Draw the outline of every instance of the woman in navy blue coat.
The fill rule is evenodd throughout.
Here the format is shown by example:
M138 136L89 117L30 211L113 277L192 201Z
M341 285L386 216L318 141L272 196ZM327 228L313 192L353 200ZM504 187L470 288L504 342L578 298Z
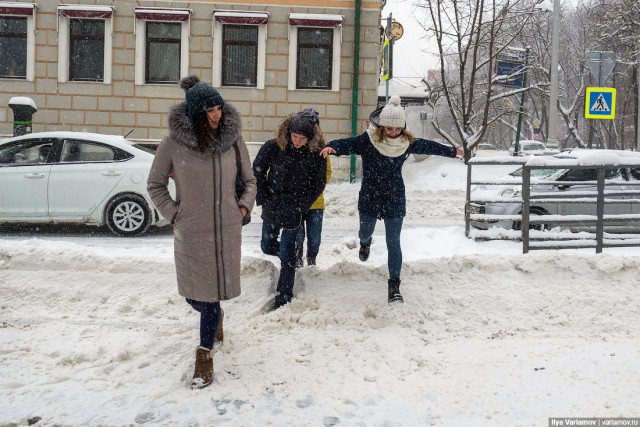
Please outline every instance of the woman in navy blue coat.
M436 155L453 158L461 154L461 148L415 137L405 129L405 113L398 96L392 96L379 115L379 128L372 125L360 136L330 141L320 154L325 157L330 154L338 156L353 154L360 155L362 160L363 178L358 203L360 222L359 234L360 244L359 259L365 262L368 258L374 230L377 220L384 220L385 224L389 274L388 289L388 302L404 302L399 290L402 261L400 238L403 220L406 213L406 204L405 189L402 173L402 166L410 154Z

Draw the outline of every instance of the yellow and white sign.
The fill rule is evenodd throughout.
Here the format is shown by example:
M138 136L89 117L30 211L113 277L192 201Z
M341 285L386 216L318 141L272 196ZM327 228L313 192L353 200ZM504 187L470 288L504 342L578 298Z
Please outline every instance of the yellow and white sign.
M616 88L586 87L585 106L585 118L596 119L615 119Z

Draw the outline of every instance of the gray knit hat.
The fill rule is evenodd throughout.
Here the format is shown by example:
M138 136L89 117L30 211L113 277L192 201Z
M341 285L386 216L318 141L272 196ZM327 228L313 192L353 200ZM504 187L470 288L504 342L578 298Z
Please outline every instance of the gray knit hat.
M191 75L184 78L180 81L180 87L185 90L188 114L192 122L201 114L208 109L217 105L224 106L224 100L218 91L208 84L200 81L197 75Z
M386 127L405 128L406 121L405 118L405 113L404 109L401 105L401 99L398 95L393 95L389 100L387 104L382 110L380 114L379 121L379 125Z
M299 112L294 115L289 126L289 132L303 135L309 139L312 139L315 134L315 126L320 124L319 113L314 109L308 108Z

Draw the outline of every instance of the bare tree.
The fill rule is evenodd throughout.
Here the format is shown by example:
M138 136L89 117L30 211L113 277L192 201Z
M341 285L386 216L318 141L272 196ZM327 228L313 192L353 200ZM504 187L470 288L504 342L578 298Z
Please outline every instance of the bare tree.
M615 85L618 89L619 96L618 101L619 107L616 120L612 121L607 128L609 138L622 148L631 147L638 149L638 143L640 137L640 2L636 0L593 0L588 3L592 7L594 39L598 40L600 49L615 51L617 59L615 79ZM628 145L625 140L627 125L630 121L634 123L634 139Z
M504 110L503 105L505 99L513 98L525 91L538 87L539 83L535 83L530 87L506 89L498 84L504 81L508 76L497 76L495 72L496 57L507 48L514 46L526 22L531 18L533 0L423 0L417 5L425 10L428 18L428 24L423 26L424 30L435 37L440 56L441 87L431 87L432 91L441 91L453 121L453 129L443 128L438 120L433 120L433 125L437 132L447 141L462 143L466 161L471 157L472 151L481 140L491 124L506 120L506 116L514 114L514 110Z
M541 0L418 0L418 6L424 10L427 18L423 26L424 31L436 41L440 59L440 78L434 81L425 81L431 93L437 92L442 95L438 104L439 114L434 116L433 127L445 140L463 144L466 160L470 158L473 150L489 131L491 136L501 135L513 142L517 129L517 108L505 108L519 105L522 93L527 93L527 109L524 114L521 137L533 136L533 119L541 119L544 134L550 120L561 120L559 140L561 147L591 147L594 140L593 120L584 120L584 96L586 87L593 84L586 62L587 52L595 50L613 50L620 58L614 80L619 92L618 111L619 117L603 126L604 146L626 148L625 136L633 117L638 144L640 80L640 3L636 0L586 0L562 3L560 32L558 117L548 118L551 41L551 16L534 12L534 6ZM497 76L495 70L496 58L507 49L526 46L531 49L527 68L527 85L522 88L506 88L500 84L506 76ZM447 116L440 110L446 103Z

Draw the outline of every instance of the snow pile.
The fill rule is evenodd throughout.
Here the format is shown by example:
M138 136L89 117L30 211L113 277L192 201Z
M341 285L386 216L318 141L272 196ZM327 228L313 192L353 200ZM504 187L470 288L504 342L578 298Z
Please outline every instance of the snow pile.
M423 212L410 219L403 235L404 263L401 288L407 303L389 306L386 302L386 253L383 234L378 229L368 263L357 261L357 184L329 185L326 235L316 266L298 270L294 302L275 313L266 311L273 297L278 270L275 258L262 255L258 248L259 223L245 229L242 297L222 304L225 311L225 342L216 352L214 384L202 390L189 390L198 331L198 316L176 293L171 236L120 244L120 240L16 239L10 235L0 241L0 425L24 425L39 418L37 425L196 425L447 426L548 425L548 417L637 417L640 367L640 293L638 248L608 250L597 256L592 250L536 252L522 256L520 244L506 241L477 242L464 238L460 203L464 200L465 165L452 159L432 159L407 165L408 211ZM444 183L436 177L444 173L451 178Z

